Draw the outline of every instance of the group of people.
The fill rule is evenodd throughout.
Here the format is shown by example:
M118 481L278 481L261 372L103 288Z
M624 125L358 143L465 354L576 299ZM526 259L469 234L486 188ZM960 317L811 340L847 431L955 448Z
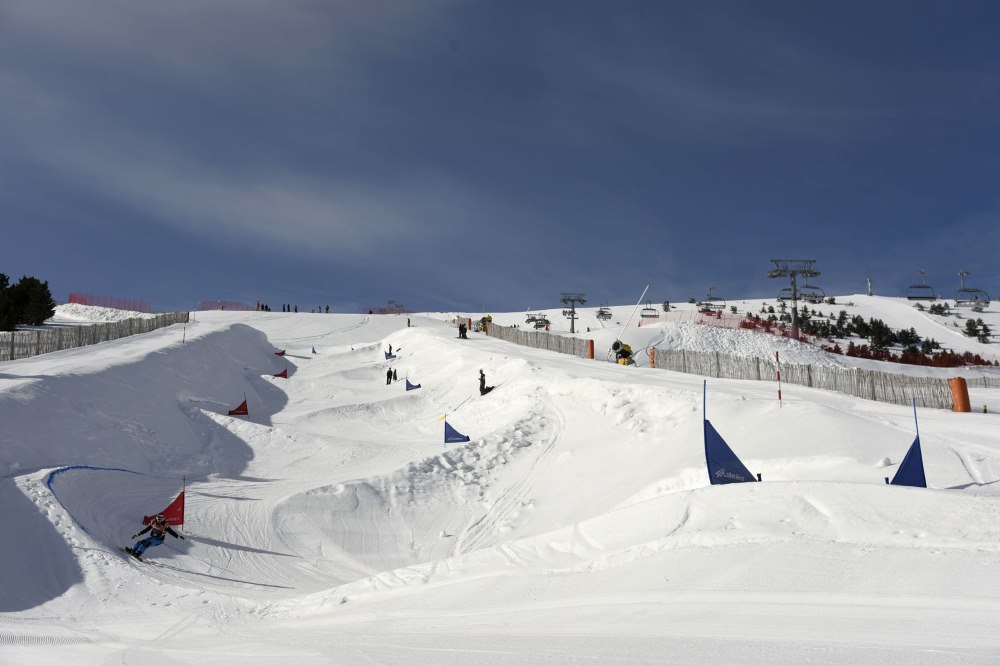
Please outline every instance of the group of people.
M282 312L293 313L299 313L298 304L282 304ZM324 310L324 306L317 306L316 310L312 310L309 312L316 313L329 313L330 309L330 305L326 305ZM267 311L270 311L269 306L265 306ZM263 309L259 305L257 309Z

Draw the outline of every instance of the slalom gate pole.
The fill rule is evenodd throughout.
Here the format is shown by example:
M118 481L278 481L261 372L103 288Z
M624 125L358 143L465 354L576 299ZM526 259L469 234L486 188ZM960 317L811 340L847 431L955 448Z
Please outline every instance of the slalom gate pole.
M917 416L916 401L915 397L912 399L913 403L913 408L915 424L916 437L919 439L919 428Z
M777 368L777 392L779 404L779 409L782 405L781 379L780 352L776 351L775 353Z

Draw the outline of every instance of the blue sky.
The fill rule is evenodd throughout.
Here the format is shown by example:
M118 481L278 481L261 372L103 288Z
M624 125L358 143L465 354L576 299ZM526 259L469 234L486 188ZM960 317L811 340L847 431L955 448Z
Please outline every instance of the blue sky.
M993 2L599 2L244 0L144 2L129 0L0 0L0 272L47 279L57 300L77 291L150 301L157 310L188 309L209 298L357 311L395 300L415 310L470 311L557 307L563 291L585 292L592 304L633 302L648 282L653 302L703 297L710 285L723 298L770 296L786 285L765 277L772 257L814 258L826 293L862 293L870 275L879 294L900 295L922 268L938 291L950 296L959 286L958 270L970 270L969 284L1000 296L1000 4Z

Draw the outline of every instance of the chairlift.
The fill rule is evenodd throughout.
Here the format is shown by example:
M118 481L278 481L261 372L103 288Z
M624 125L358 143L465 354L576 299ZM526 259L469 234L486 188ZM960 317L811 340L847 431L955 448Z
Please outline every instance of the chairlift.
M647 300L646 302L646 306L640 310L640 317L646 319L655 318L659 318L659 311L653 307L651 301Z
M793 294L791 287L787 287L780 290L777 296L777 300L781 302L788 301L792 300Z
M983 289L965 287L965 277L970 273L966 271L959 272L962 287L956 292L955 303L956 306L972 306L987 307L990 303L991 299L988 293Z
M600 306L596 314L596 318L601 321L606 321L611 319L613 315L607 303Z
M526 315L526 324L530 324L534 326L534 328L539 329L543 328L550 323L548 319L544 313L530 313Z
M825 298L825 291L819 287L814 285L804 284L799 288L799 299L815 304L822 303Z
M956 293L955 306L965 306L963 305L986 307L991 303L991 298L985 290L974 288L963 288Z
M906 291L906 298L909 300L919 300L934 301L938 298L931 286L926 283L926 271L918 271L918 274L921 278L921 284L910 285Z
M711 313L724 310L726 305L725 300L720 297L713 295L714 287L709 287L706 298L702 301L697 303L697 306L700 311Z

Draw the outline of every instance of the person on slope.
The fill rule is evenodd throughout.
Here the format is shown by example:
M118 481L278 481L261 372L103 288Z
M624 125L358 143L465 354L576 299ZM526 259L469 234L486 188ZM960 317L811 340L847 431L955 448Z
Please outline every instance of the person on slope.
M485 395L494 389L494 386L486 386L486 379L484 371L480 368L479 375L479 387L480 395Z
M131 549L127 549L130 554L137 559L142 560L141 556L148 548L162 544L164 540L165 534L169 534L176 538L184 539L185 537L176 533L166 521L164 514L161 513L156 515L152 521L144 528L132 536L131 539L136 539L147 532L151 532L149 536L137 542Z

